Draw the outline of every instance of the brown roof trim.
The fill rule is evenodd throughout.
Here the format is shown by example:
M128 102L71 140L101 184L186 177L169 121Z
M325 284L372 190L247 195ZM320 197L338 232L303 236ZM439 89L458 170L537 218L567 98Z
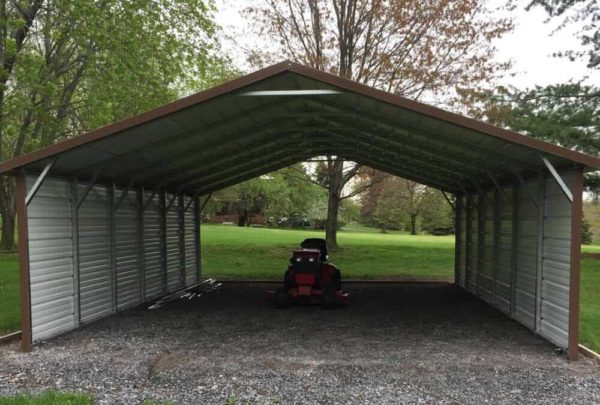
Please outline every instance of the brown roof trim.
M49 157L107 137L208 100L287 71L330 84L334 86L388 103L395 106L425 115L513 143L535 149L541 152L557 156L591 168L600 169L600 159L485 123L380 90L309 67L289 61L284 61L215 87L178 100L155 109L114 123L82 135L46 147L41 149L0 163L0 174L10 172L16 169Z
M54 155L59 154L86 144L94 142L123 131L195 105L246 86L289 70L290 63L285 61L254 72L244 76L164 105L155 109L122 120L105 126L87 133L43 148L5 161L0 163L0 174L8 172Z
M312 68L292 62L288 62L291 66L289 70L293 72L310 78L328 83L340 88L382 101L401 108L409 110L469 129L502 139L509 142L528 147L569 160L593 168L600 169L600 158L594 157L515 132L508 130L474 119L470 118L384 91L353 81Z

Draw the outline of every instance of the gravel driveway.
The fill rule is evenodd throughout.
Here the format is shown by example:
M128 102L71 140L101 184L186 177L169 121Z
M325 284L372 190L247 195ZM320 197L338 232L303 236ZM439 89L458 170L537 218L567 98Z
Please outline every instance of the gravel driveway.
M145 399L183 403L352 403L532 403L581 404L600 403L600 367L588 358L571 364L549 344L495 310L448 284L440 283L416 284L353 284L348 288L352 295L351 304L345 309L325 311L318 307L294 307L284 311L275 310L264 301L265 284L226 285L223 291L192 301L175 303L154 311L135 309L87 326L40 345L30 355L18 352L16 344L0 346L0 395L51 388L91 393L99 403L138 403Z

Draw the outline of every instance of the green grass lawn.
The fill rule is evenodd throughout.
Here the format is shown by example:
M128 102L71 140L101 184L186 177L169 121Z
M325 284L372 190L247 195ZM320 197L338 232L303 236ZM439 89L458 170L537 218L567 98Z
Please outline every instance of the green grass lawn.
M19 282L18 261L17 256L13 254L7 255L0 255L0 335L20 329L19 328L20 317L19 294Z
M339 233L340 250L331 254L330 260L341 268L345 278L444 278L449 279L453 278L454 258L454 236L413 236L397 232L384 234L367 228L354 227ZM301 240L307 237L321 237L323 232L256 228L241 228L236 226L202 225L202 257L203 273L204 277L263 279L280 279L289 259L291 249L298 247ZM600 259L592 257L590 253L600 253L600 246L583 246L581 290L581 343L600 352ZM0 334L19 329L18 276L17 259L15 255L5 255L0 257Z
M6 397L0 397L0 405L92 405L93 401L89 396L69 393L60 393L53 391L48 391L43 393L30 395L29 394Z
M454 238L450 236L414 236L403 234L386 234L371 232L355 232L341 231L338 235L338 241L342 249L330 254L330 260L341 269L345 278L391 278L396 277L453 279L454 257ZM323 237L323 232L253 228L241 228L236 226L202 225L202 261L203 275L208 277L223 278L280 279L289 260L291 250L299 247L299 243L306 237Z

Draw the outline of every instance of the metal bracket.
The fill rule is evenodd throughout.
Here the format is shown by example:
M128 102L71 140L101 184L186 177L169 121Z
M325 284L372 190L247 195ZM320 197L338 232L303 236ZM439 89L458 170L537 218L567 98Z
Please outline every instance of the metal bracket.
M124 190L122 191L120 196L118 200L115 204L114 208L115 212L119 208L121 204L127 196L132 186L133 186L134 180L132 179L128 184Z
M479 211L479 205L466 190L461 183L458 182L456 183L463 192L466 198L471 201L471 202Z
M552 175L566 197L573 204L573 195L571 191L565 183L550 161L544 156L540 156L543 162Z
M79 199L76 206L78 210L82 204L85 200L87 196L95 184L98 177L100 173L100 169L94 173L94 174L92 178L88 184L86 188Z
M455 204L453 204L451 200L445 191L441 191L442 194L450 206L453 210L454 211L456 211L456 207Z
M47 176L49 172L54 165L58 159L58 156L57 156L45 166L43 170L36 180L32 187L27 194L25 200L25 205L29 205L31 201L36 195Z
M511 170L513 171L523 189L524 189L530 198L538 209L540 205L538 201L527 186L526 183L521 174L514 166L510 165Z
M145 212L148 207L158 192L159 190L159 188L155 188L149 198L144 202L142 212Z
M488 196L488 195L479 185L476 181L475 179L469 177L468 180L472 182L480 194L480 195L484 197L482 198L493 205L494 203L494 201L489 199Z
M486 171L492 182L498 191L500 195L504 202L508 202L507 198L498 181L494 175L488 170Z
M173 194L173 196L170 200L166 206L165 211L166 212L168 212L172 206L177 197L178 197L179 193L178 191L177 193Z

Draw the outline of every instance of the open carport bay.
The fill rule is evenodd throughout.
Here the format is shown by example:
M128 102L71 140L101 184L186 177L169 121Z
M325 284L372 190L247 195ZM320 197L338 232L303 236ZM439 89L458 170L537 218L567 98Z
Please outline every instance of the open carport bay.
M265 284L226 284L223 290L191 301L180 301L153 311L138 308L104 319L63 335L37 347L32 354L20 353L16 345L0 347L0 395L50 388L91 393L101 403L133 403L145 399L168 400L180 403L224 403L228 400L273 403L421 402L448 403L600 403L600 368L589 359L569 364L565 355L554 352L552 345L482 301L454 285L445 283L399 283L395 284L349 284L352 303L344 309L325 311L318 307L294 307L284 311L274 310L264 299Z

